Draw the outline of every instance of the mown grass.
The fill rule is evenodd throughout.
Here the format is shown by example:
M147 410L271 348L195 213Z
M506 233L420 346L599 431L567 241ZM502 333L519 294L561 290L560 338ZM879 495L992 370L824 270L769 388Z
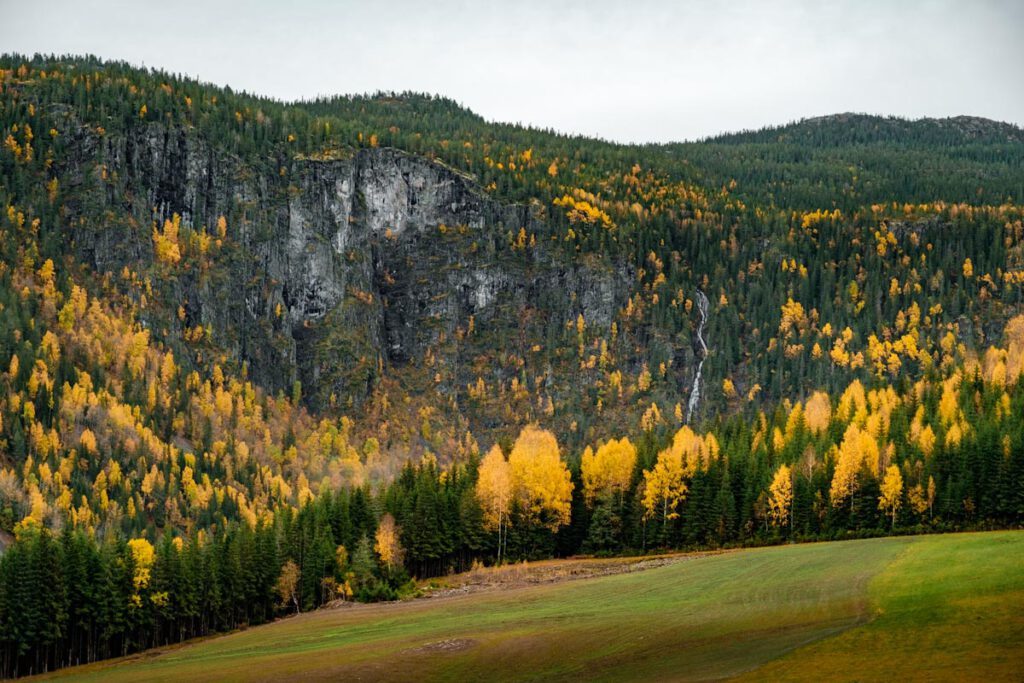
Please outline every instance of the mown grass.
M1024 532L880 539L757 549L698 558L642 572L442 599L324 611L159 653L58 673L84 680L123 681L191 680L378 680L454 681L477 680L709 680L743 675L768 680L1015 679L1021 679L1024 594Z
M790 680L873 681L878 680L924 681L1024 681L1024 532L993 533L919 537L891 564L870 583L869 591L874 617L865 625L791 653L748 675L749 680L779 681Z

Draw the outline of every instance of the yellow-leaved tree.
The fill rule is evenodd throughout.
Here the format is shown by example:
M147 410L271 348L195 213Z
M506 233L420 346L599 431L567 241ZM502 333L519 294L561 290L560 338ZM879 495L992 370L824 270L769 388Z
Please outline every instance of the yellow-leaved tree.
M154 225L152 236L155 257L158 262L175 265L181 261L181 253L178 240L180 228L180 215L174 214L173 218L164 222L162 234Z
M922 485L919 483L909 489L907 493L908 502L911 509L916 515L921 516L928 510L928 505Z
M499 446L495 444L488 452L480 463L475 492L483 510L484 527L489 530L498 532L498 565L503 560L503 543L507 536L508 515L512 497L512 475L510 466Z
M851 422L847 428L837 452L835 470L830 489L830 499L833 507L838 507L849 499L852 511L858 484L858 475L862 466L866 464L868 469L874 473L877 469L879 454L878 444L869 432L860 428L855 422Z
M390 573L397 566L401 565L404 555L404 551L400 543L400 530L391 514L386 512L382 517L375 535L374 549Z
M688 488L686 481L700 468L705 467L718 458L720 447L715 436L709 432L704 438L685 425L677 431L669 448L660 452L654 467L644 473L643 500L645 521L660 511L663 523L678 517L676 509L685 498Z
M792 525L791 513L793 494L792 470L789 466L782 464L776 472L769 489L769 516L773 526Z
M84 454L89 455L94 455L97 451L97 444L95 435L92 430L85 428L80 436L80 445L82 448Z
M558 445L553 433L532 425L523 428L512 449L509 458L514 494L518 500L529 523L540 523L554 531L570 522L570 506L573 487L569 470L561 459Z
M810 431L817 435L827 429L831 418L831 403L827 394L818 390L807 400L804 412L804 418L807 426Z
M886 515L891 518L891 526L894 527L897 514L902 502L903 480L900 470L897 465L890 465L887 470L881 485L881 492L878 505L879 509L884 511Z
M618 495L620 503L623 494L630 484L637 457L636 447L625 437L619 440L613 439L600 445L595 453L588 447L582 457L581 468L585 497L590 504L599 496L609 494Z
M675 509L685 498L688 488L685 481L686 473L682 451L670 448L660 452L654 467L648 471L644 471L644 487L643 492L644 520L650 519L660 512L663 524L679 516Z
M280 598L282 606L286 606L290 603L294 605L297 614L300 610L298 585L300 577L300 570L294 561L288 560L284 565L274 587Z
M141 592L149 586L151 575L151 570L155 557L154 547L148 540L140 538L128 540L128 545L133 561L133 586L134 592L131 598L132 604L137 607L142 607Z

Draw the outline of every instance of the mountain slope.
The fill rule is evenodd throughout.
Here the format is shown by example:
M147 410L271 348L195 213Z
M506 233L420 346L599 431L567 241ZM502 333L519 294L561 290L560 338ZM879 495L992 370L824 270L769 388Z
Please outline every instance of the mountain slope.
M172 281L154 292L164 305L158 330L167 327L174 345L176 308L183 306L185 329L213 329L215 343L270 391L290 391L295 379L303 383L302 395L316 407L362 405L392 379L421 388L440 373L439 387L459 405L441 421L490 424L513 417L488 406L468 411L468 385L482 384L488 394L545 375L541 412L521 405L513 421L542 420L549 401L559 424L567 427L593 400L559 379L608 344L604 372L584 372L590 382L608 387L620 371L627 391L617 408L635 412L629 390L646 366L652 375L651 398L665 407L686 401L692 378L695 288L711 286L711 321L712 354L706 370L712 387L729 378L746 393L755 388L781 399L810 372L816 384L837 373L827 354L832 341L819 333L797 345L804 369L790 369L764 352L778 336L782 306L790 297L837 332L851 326L861 345L893 323L900 308L969 310L989 336L1007 320L968 282L952 281L953 291L890 296L891 279L901 280L902 263L875 258L868 247L881 226L907 224L888 252L918 260L938 240L944 247L920 268L916 284L960 269L965 259L996 281L1018 265L998 234L1016 218L1013 207L980 205L968 218L950 202L1000 201L1021 190L1023 144L998 145L953 133L932 141L933 123L858 117L830 120L821 134L835 149L822 151L805 135L771 144L708 143L638 149L485 122L448 101L418 96L343 98L285 106L119 65L85 62L51 65L62 78L29 79L7 90L19 103L39 103L37 130L55 126L53 167L76 256L99 272L133 270L145 277L153 259L149 228L180 214L184 229L214 235L223 216L227 247L197 264L191 256L159 276ZM452 337L468 328L472 308L467 300L439 302L485 276L474 266L437 289L400 285L402 301L388 301L390 332L428 322L411 310L442 316L444 336L430 332L419 345L390 339L369 309L385 304L373 280L413 271L375 260L370 241L344 250L338 220L368 221L377 244L388 220L404 221L415 201L399 171L381 171L377 217L362 214L360 188L333 190L328 183L362 164L354 149L388 144L443 160L466 175L437 176L424 165L431 182L453 182L468 198L482 190L498 199L532 202L532 209L486 205L491 254L561 273L560 263L586 263L575 295L597 290L600 303L543 304L528 317L545 321L510 341L522 323L510 310L494 319L491 338L477 348L452 350ZM430 263L439 251L469 263L479 240L439 229L479 223L480 209L469 207L413 215L418 232L439 230L407 249L412 262ZM376 368L381 345L397 348L396 357L415 360L428 353L443 364L394 373ZM883 135L869 152L842 141L866 126L912 131L908 136ZM563 291L560 274L526 299ZM706 391L710 416L724 407L720 393ZM570 328L582 312L584 353ZM855 281L865 304L841 299ZM1015 291L999 292L1000 303L1017 304ZM777 276L783 263L806 277ZM346 332L341 340L328 341L325 327ZM851 376L841 371L829 385L838 387ZM792 135L822 126L798 123ZM349 286L344 273L362 272ZM491 372L469 372L490 363ZM813 356L814 341L825 353Z
M840 537L908 530L1013 525L1024 515L1024 316L1024 144L963 125L936 133L935 123L839 117L735 139L662 146L626 146L484 121L445 99L417 95L353 97L285 104L161 73L94 59L0 57L0 384L0 527L16 535L0 566L0 667L5 674L106 657L349 598L391 599L410 590L408 575L439 575L477 562L593 552Z

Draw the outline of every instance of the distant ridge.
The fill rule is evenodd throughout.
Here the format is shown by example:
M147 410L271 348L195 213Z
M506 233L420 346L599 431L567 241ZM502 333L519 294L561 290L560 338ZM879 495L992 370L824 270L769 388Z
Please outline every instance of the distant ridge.
M943 145L962 144L974 142L987 144L1010 143L1024 143L1024 130L1017 125L976 116L960 115L955 117L910 119L894 116L884 116L845 112L802 119L792 123L733 133L727 133L706 139L705 142L732 143L747 143L751 142L817 144L824 146L840 146L846 144L867 144L881 142L904 142Z

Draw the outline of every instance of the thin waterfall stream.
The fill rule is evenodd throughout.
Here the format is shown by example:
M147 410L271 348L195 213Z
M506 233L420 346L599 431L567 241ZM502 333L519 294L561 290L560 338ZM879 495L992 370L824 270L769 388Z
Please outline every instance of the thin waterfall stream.
M695 373L687 408L686 423L690 423L694 411L698 404L700 397L700 384L702 377L702 368L708 352L708 348L704 336L704 329L707 321L709 302L702 290L697 289L697 305L700 318L696 333L696 339L699 344L697 351L699 359Z

